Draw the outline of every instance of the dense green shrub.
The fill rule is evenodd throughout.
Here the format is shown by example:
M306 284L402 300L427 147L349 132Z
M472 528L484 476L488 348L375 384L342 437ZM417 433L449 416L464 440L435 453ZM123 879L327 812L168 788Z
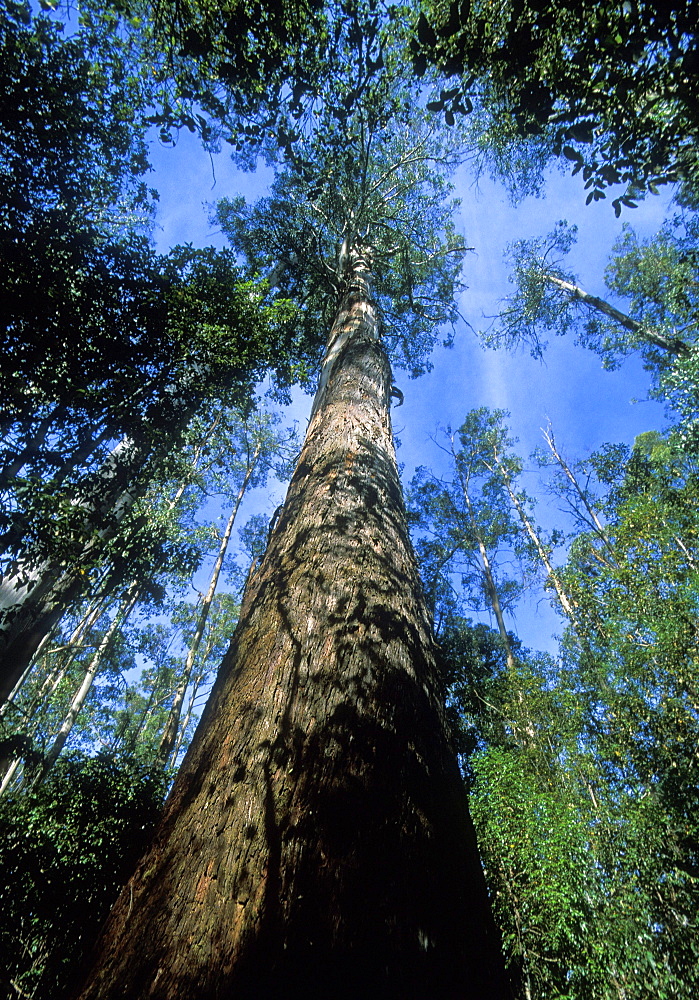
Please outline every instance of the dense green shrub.
M0 989L3 997L57 1000L70 986L114 900L140 854L158 816L166 790L166 777L136 760L116 760L106 754L90 757L75 753L59 760L41 786L0 801L0 952L4 957L0 966Z

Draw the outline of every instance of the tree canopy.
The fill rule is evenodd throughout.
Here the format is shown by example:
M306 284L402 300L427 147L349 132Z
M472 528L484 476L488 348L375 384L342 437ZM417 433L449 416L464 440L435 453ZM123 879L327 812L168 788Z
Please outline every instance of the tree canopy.
M683 200L696 204L698 181L696 153L699 103L696 83L699 58L696 35L697 7L693 0L662 6L647 2L567 3L564 9L547 0L510 0L504 3L435 0L426 4L418 19L413 44L414 67L422 75L430 62L449 82L432 107L453 122L455 114L481 113L495 143L487 155L497 164L523 139L532 140L547 156L566 157L575 173L581 170L589 201L603 199L607 188L623 183L625 190L612 201L618 214L636 198L666 183L680 182Z
M581 174L589 202L612 194L615 212L672 183L683 206L651 239L625 226L598 286L585 287L566 261L576 229L560 221L546 237L511 242L512 292L484 339L544 356L547 335L569 334L613 367L637 353L650 373L651 394L667 404L669 427L568 460L549 426L546 455L520 458L502 410L474 409L440 441L449 471L419 467L408 492L408 512L442 660L445 704L477 828L480 853L508 959L522 998L683 1000L696 987L699 860L697 741L697 262L697 12L694 0L660 9L644 2L554 5L546 0L389 5L373 0L225 0L126 0L70 5L3 0L0 22L0 250L4 259L0 548L3 602L47 588L55 600L33 659L0 711L5 867L1 932L9 957L3 980L9 995L54 1000L123 880L194 729L197 713L238 618L241 598L279 523L271 499L239 530L244 556L227 554L241 492L265 489L271 468L284 479L291 439L253 411L254 384L271 372L276 396L313 379L352 264L371 272L378 319L391 360L412 377L427 372L434 345L451 343L467 245L454 223L453 170L474 152L519 191L535 189L552 159ZM269 193L252 204L231 194L212 210L232 249L153 248L147 144L175 145L181 129L192 130L212 153L224 145L244 168L262 156L276 171ZM516 609L537 579L560 616L553 654L529 651L517 637ZM535 465L543 476L538 509L530 485ZM224 495L226 518L200 507ZM212 573L192 578L208 552Z

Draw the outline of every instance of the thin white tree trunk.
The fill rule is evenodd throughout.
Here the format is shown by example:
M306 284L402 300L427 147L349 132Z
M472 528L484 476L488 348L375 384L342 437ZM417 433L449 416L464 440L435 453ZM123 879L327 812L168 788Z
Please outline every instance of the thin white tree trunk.
M590 503L584 490L580 485L576 477L558 450L555 441L550 423L546 430L542 430L544 438L554 458L573 487L589 518L590 525L609 550L613 550L605 529L597 513Z
M194 634L191 641L182 677L177 687L166 725L161 740L158 753L159 760L164 764L172 754L176 741L182 706L193 668L195 660L204 632L218 584L224 560L236 518L261 453L261 444L258 442L246 468L246 473L222 536L216 560L211 575L207 592L203 599Z
M459 475L462 493L467 509L472 532L477 544L481 562L481 570L485 592L493 612L506 655L506 661L509 670L515 670L516 663L507 631L498 592L493 573L488 552L477 526L467 482Z
M607 316L617 322L626 329L638 335L641 339L674 355L684 357L689 357L691 351L688 345L678 338L670 339L658 331L633 319L604 300L588 293L578 286L547 273L544 278L561 290L582 302L589 307Z
M30 722L25 731L26 735L31 737L37 731L40 721L36 713L37 707L44 701L48 701L53 695L80 651L77 644L84 634L96 621L103 610L104 599L92 607L78 624L68 641L65 648L73 650L57 670L49 670L39 690L35 695L26 711L16 708ZM0 719L14 704L14 700L34 668L37 658L41 652L40 648L20 679L8 700L0 706ZM9 785L21 762L21 758L17 757L10 762L0 785L0 798ZM52 636L49 632L42 641L41 646L45 645Z
M21 762L21 758L14 758L9 764L4 775L1 783L0 784L0 797L4 794L6 790L10 785L18 769Z
M495 454L496 465L511 502L535 548L550 580L555 590L562 609L574 627L578 630L579 626L573 606L565 591L558 575L549 558L548 553L529 518L523 505L513 487L507 472Z
M467 483L460 477L462 493L468 511L471 529L476 540L481 562L481 568L485 591L495 618L499 634L505 651L507 670L517 702L521 709L524 722L522 727L516 722L512 723L516 730L521 730L524 737L531 741L535 741L536 735L518 679L518 665L507 630L501 603L487 548L477 527Z
M503 613L487 550L479 536L477 543L482 564L482 569L486 591L497 625L500 636L505 650L508 669L512 671L516 668L516 662L507 631Z
M94 654L85 673L83 680L76 692L61 727L45 757L36 781L41 782L60 754L89 693L105 654L119 628L123 626L138 599L140 588L139 584L134 582Z

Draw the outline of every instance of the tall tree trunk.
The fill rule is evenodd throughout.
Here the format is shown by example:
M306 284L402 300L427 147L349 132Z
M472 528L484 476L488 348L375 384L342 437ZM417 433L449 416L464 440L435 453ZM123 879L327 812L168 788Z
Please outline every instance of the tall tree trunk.
M509 635L507 631L501 601L486 546L475 528L475 521L473 521L482 567L483 585L497 624L499 634L505 652L507 669L511 685L523 718L523 722L513 721L514 730L520 739L532 741L535 739L535 731L518 678L518 662L513 650ZM464 493L469 510L471 511L470 498Z
M95 679L107 651L118 629L122 627L137 602L139 594L139 584L135 582L130 588L126 598L118 608L110 625L94 653L86 670L82 681L75 693L60 729L45 756L34 783L40 783L57 760L67 740Z
M406 526L389 420L390 371L361 262L357 262L330 336L324 371L302 454L264 558L247 591L238 628L170 796L155 841L116 904L98 946L96 962L80 995L85 1000L245 1000L387 998L394 1000L501 1000L507 993L500 952L457 763L448 743L435 649Z
M7 698L33 658L43 638L55 625L67 609L84 591L91 578L83 572L84 565L90 565L106 540L113 536L123 518L144 491L147 484L137 481L147 457L147 451L126 438L113 452L76 502L85 511L85 540L81 550L73 553L70 565L61 560L41 559L35 564L27 563L0 581L0 702Z
M499 634L505 651L507 667L513 673L516 668L516 662L507 630L499 594L492 570L487 550L482 540L478 537L477 542L482 564L482 572L484 587L487 597L496 620Z
M7 789L12 783L17 771L22 763L21 758L14 756L11 760L2 762L1 768L4 773L0 785L0 797L2 797Z
M540 560L546 571L547 577L555 591L561 608L575 629L580 630L572 602L566 593L560 578L549 558L549 554L534 525L527 514L525 507L515 490L509 475L496 450L494 454L496 467L504 485L511 503L518 515L523 526L535 548Z
M660 331L642 324L623 313L604 300L588 293L578 286L570 283L551 274L545 273L544 278L561 290L582 302L590 308L607 316L636 335L642 340L667 352L679 357L690 357L692 352L691 347L679 338L668 338Z
M0 705L0 719L13 707L27 722L18 728L18 732L32 738L41 724L42 718L39 708L50 700L81 650L79 643L82 637L94 624L102 612L105 599L99 599L96 606L92 606L73 632L64 648L68 651L60 665L54 670L49 670L39 688L27 707L20 709L14 705L14 701L32 670L44 644L48 643L53 633L48 633L40 645L34 660L28 666L16 685L7 701ZM0 797L5 792L21 762L20 756L13 759L0 757L0 774L4 774L0 787Z
M188 651L185 665L182 676L178 684L158 750L158 759L164 767L173 752L176 742L182 707L193 669L195 660L206 626L233 528L243 499L255 469L261 450L259 442L248 464L245 476L220 541L219 549L209 582L208 590L202 601L196 626Z

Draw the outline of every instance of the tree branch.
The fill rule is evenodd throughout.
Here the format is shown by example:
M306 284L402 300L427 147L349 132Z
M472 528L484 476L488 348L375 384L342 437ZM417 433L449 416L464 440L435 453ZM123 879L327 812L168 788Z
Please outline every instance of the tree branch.
M604 300L588 293L578 286L563 280L551 274L545 273L544 278L562 290L581 301L586 305L606 315L647 342L677 356L688 357L691 353L690 347L683 341L677 338L673 339L668 338L656 330L647 327L623 313Z

